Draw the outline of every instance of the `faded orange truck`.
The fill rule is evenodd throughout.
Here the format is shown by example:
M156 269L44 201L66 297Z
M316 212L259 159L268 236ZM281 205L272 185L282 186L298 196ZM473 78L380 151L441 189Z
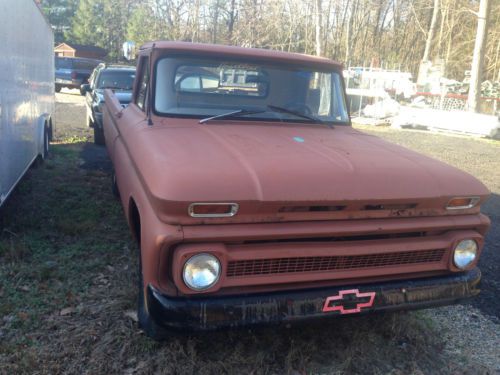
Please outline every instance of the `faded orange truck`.
M446 164L351 128L341 65L325 58L266 50L179 42L154 42L140 47L132 102L124 109L110 89L105 92L104 128L105 142L114 167L113 189L120 198L130 228L139 245L139 324L149 336L158 339L167 337L170 330L202 330L277 322L289 322L379 311L422 308L455 303L478 294L481 275L477 264L490 222L479 210L489 193L485 186L472 176Z

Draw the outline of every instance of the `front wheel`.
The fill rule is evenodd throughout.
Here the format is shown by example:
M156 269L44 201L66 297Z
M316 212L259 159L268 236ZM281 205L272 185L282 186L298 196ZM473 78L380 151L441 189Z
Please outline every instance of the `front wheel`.
M105 144L105 140L104 133L102 128L98 128L94 123L94 143L97 145L103 145Z
M166 340L169 336L167 330L156 323L152 318L147 310L146 305L146 301L145 290L143 281L142 268L142 263L140 259L140 252L139 255L138 285L139 292L138 295L138 304L137 311L139 327L145 332L147 336L157 341L162 341Z
M62 88L61 86L56 84L55 87L55 92L58 93L60 92Z
M120 198L120 194L117 183L116 176L115 172L113 170L111 177L111 189L114 197L116 198Z

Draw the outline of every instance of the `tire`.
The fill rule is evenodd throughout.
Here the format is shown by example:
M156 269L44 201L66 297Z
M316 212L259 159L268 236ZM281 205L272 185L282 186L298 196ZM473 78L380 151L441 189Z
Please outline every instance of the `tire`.
M159 341L165 341L169 336L167 330L159 325L152 319L147 310L146 305L145 290L143 282L142 269L141 255L139 251L139 258L138 281L138 302L137 309L138 323L140 328L144 331L146 335L154 340Z
M44 139L43 152L42 156L44 160L48 158L49 154L50 142L51 135L50 134L51 132L48 127L45 127L44 134Z
M94 128L95 125L91 118L87 116L87 127L90 128Z
M55 92L59 93L61 91L62 87L62 86L56 84L55 87Z
M49 137L50 135L49 130L45 125L44 127L43 144L43 148L41 152L37 157L32 165L36 168L41 167L44 163L44 161L48 158L49 154L50 142Z
M120 198L120 193L117 185L116 176L115 172L113 170L111 177L111 189L114 197L116 198Z
M105 145L105 139L103 131L103 129L101 129L94 125L94 143L97 145L101 145L99 146Z

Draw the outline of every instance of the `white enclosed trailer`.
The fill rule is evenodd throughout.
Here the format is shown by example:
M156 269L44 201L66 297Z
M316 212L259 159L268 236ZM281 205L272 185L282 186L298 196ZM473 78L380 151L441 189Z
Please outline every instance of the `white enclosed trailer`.
M37 5L33 0L0 0L0 33L1 37L0 50L0 207L33 162L38 158L44 159L47 155L49 143L52 133L52 116L54 112L54 67L53 34L50 26Z

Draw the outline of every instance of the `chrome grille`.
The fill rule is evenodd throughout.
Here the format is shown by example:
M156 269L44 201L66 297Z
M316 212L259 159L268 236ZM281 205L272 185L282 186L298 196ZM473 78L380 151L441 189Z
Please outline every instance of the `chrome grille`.
M255 276L273 274L300 273L343 270L364 269L378 267L431 263L441 261L445 253L445 249L434 249L432 250L423 250L362 255L336 256L300 257L268 259L253 259L247 260L229 261L226 274L227 277Z

